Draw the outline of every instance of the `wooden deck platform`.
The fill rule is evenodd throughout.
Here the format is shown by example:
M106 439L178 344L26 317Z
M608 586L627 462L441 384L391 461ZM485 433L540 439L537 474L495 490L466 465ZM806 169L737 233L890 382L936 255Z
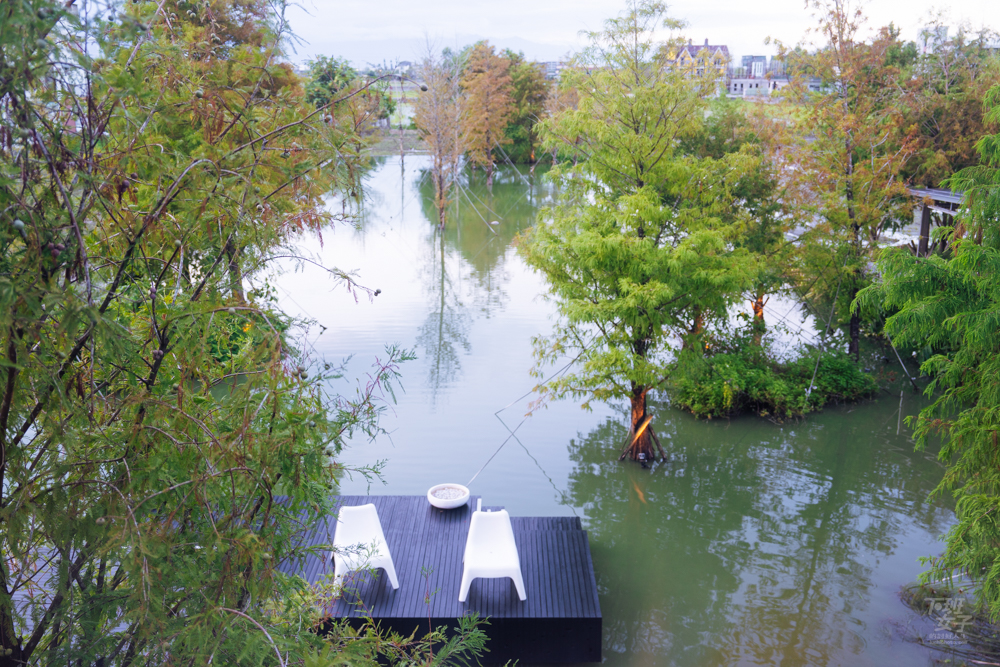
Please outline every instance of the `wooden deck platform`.
M458 601L464 549L476 496L465 506L452 510L437 510L422 496L340 496L337 501L341 506L375 503L401 586L395 592L381 569L375 577L363 574L353 577L345 587L348 592L330 608L335 617L360 620L369 615L383 626L408 636L415 628L426 632L429 617L433 626L456 626L458 618L473 611L489 619L486 661L494 664L516 659L523 663L600 662L602 622L588 540L578 518L562 517L525 518L511 517L528 599L521 603L510 579L477 579L472 584L466 604ZM282 570L300 573L310 584L332 570L332 564L310 555L300 562L283 564ZM305 537L309 544L332 544L336 519L329 520Z

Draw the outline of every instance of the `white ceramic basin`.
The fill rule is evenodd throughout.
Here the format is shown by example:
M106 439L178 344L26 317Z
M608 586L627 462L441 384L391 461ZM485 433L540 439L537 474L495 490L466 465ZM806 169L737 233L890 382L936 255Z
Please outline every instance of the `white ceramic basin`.
M427 493L427 498L432 506L442 509L451 509L459 507L466 504L470 497L469 489L463 485L451 483L446 483L433 486Z

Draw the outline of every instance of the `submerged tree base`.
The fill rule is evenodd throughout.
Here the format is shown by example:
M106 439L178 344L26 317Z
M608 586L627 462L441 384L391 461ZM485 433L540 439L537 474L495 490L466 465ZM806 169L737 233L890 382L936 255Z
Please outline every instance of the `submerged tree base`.
M864 372L843 352L819 352L788 362L778 361L763 347L739 338L727 344L716 345L711 353L702 357L687 353L678 361L672 376L670 396L674 404L702 418L729 417L745 413L754 413L776 420L800 417L829 404L857 400L874 395L878 390L878 384L872 376Z
M651 425L651 417L646 416L639 426L630 429L623 445L619 461L624 460L627 456L632 460L644 463L654 461L658 452L662 460L666 461L666 453L659 439ZM645 411L645 401L643 401L643 411Z

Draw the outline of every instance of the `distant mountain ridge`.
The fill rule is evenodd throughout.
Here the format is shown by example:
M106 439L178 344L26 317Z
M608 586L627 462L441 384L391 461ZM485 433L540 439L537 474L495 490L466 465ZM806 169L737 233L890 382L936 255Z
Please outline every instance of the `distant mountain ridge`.
M427 41L423 38L406 39L350 40L322 41L314 40L310 43L298 45L292 59L303 63L318 55L336 56L346 58L357 68L364 68L369 64L376 65L401 61L418 62L427 51ZM528 60L547 61L565 60L567 56L580 48L579 44L565 43L540 43L517 37L493 38L470 34L459 34L449 38L431 38L431 44L437 53L446 47L458 49L485 39L499 49L509 48L516 52L523 52Z

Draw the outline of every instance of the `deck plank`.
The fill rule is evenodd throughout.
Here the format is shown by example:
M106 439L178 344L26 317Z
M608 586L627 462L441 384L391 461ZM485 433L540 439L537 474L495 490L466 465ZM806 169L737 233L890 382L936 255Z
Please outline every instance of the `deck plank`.
M568 572L572 581L570 592L571 592L573 603L573 616L578 617L585 616L585 602L581 593L585 584L585 580L582 571L583 564L580 552L582 544L581 542L576 542L569 546L570 560L570 565Z

